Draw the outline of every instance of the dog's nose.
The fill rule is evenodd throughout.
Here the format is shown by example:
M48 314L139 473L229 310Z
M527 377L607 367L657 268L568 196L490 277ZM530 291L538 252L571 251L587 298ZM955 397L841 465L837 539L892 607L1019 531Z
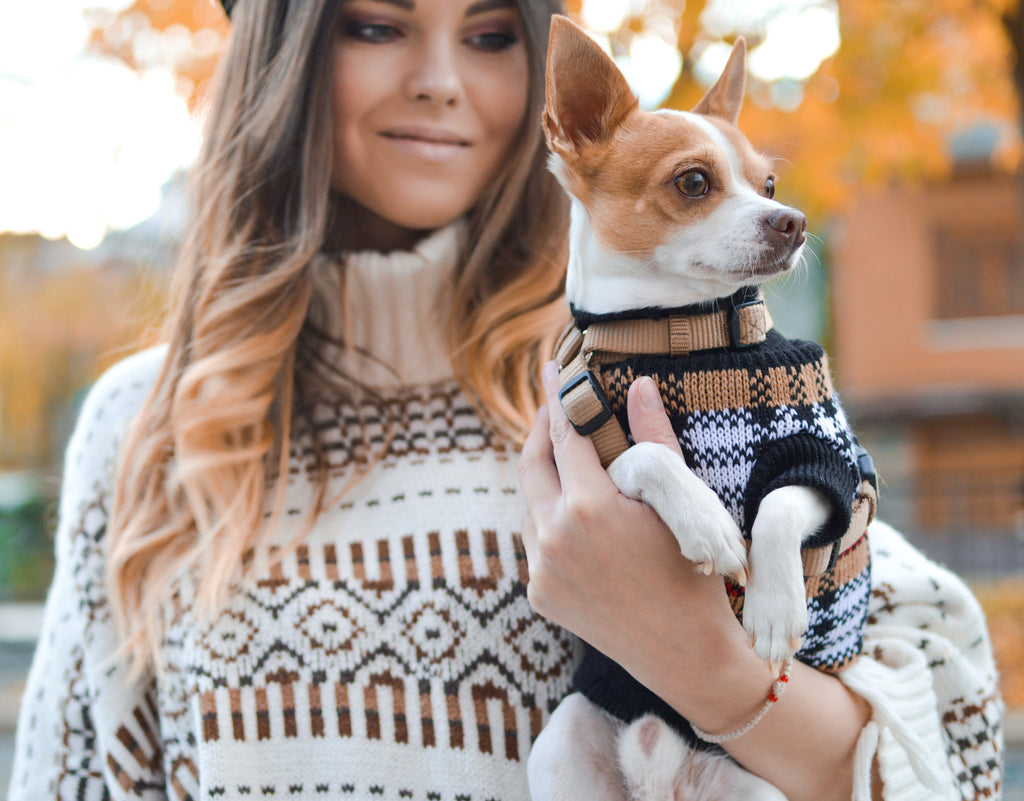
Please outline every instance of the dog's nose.
M768 225L785 239L796 245L802 244L805 238L806 224L806 216L796 209L784 208L772 212L766 219Z

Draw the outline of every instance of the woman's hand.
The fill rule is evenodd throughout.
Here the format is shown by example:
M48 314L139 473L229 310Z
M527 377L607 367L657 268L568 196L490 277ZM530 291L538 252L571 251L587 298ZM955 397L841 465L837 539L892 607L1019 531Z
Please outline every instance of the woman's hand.
M536 611L570 630L628 669L657 693L667 669L699 679L706 674L713 681L723 664L754 668L765 684L754 691L757 695L771 683L767 670L750 657L745 634L732 613L721 576L706 576L680 554L675 538L649 506L621 495L601 465L591 442L571 428L557 397L558 383L553 364L543 371L548 400L525 444L520 464L520 482L528 510L522 532L530 571L529 598ZM628 391L627 409L634 440L663 443L682 455L653 380L641 377ZM688 714L703 695L695 687L691 699L682 699L681 712ZM755 709L763 696L751 702Z

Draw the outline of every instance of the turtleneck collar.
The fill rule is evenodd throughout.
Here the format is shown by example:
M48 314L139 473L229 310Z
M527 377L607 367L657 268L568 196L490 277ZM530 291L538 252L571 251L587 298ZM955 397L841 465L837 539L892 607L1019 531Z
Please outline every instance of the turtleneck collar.
M317 324L333 337L343 339L349 347L329 347L324 355L360 383L379 391L439 382L454 377L447 351L446 331L455 269L466 235L466 223L460 220L429 235L410 251L397 251L386 254L374 251L360 251L322 258L316 266L317 291L322 299L320 306L324 320L316 319Z

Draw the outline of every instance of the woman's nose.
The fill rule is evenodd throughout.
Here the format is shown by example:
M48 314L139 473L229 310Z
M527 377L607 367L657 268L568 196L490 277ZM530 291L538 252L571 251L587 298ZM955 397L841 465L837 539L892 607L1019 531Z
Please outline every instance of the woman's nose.
M455 106L461 99L463 94L463 86L456 55L451 44L444 42L433 42L424 46L407 78L406 91L410 99L416 101L428 101L443 105Z

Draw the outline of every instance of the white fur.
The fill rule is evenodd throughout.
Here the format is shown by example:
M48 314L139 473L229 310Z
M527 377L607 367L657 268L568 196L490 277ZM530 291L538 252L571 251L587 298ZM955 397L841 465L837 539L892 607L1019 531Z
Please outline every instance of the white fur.
M802 543L827 522L831 507L820 492L803 486L790 486L773 490L762 500L752 527L748 582L745 589L743 624L758 654L772 664L781 662L798 650L808 622L801 554Z
M664 444L641 442L628 449L610 464L607 471L618 488L626 496L645 502L653 508L676 537L683 555L700 566L707 575L713 573L732 576L744 584L746 579L746 551L742 533L713 490L691 471L679 455Z
M717 754L693 750L658 717L647 715L628 725L608 715L576 692L563 700L538 738L529 756L527 767L532 801L787 801L777 788L744 769L727 757Z
M619 761L630 798L636 801L773 801L786 801L785 796L774 786L742 768L730 759L719 754L692 750L664 721L653 715L646 715L621 730L618 740Z
M567 299L577 308L596 314L610 313L645 307L680 307L730 295L740 289L768 278L755 272L758 257L768 250L756 223L767 211L786 208L781 204L766 198L737 196L724 202L705 220L682 230L654 249L650 256L618 253L603 246L595 235L589 213L581 201L571 195L570 252L566 284ZM785 269L791 269L799 262L801 249L796 249Z
M625 801L626 797L615 759L617 726L622 726L580 694L576 693L565 698L556 709L533 745L527 763L528 781L532 801Z

